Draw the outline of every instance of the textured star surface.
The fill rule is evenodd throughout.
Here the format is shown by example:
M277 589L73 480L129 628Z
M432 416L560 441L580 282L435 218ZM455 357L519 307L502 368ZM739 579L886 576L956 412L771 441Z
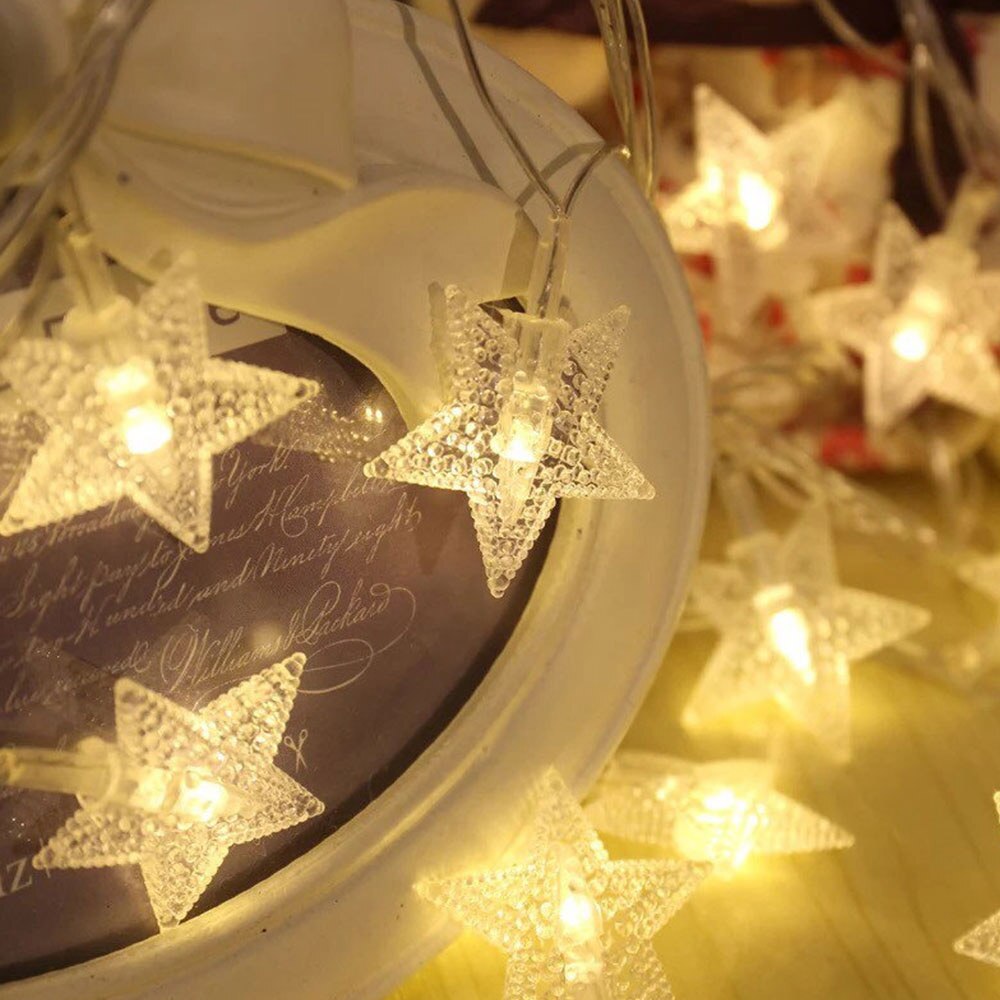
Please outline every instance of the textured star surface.
M212 458L289 411L319 390L314 382L256 366L210 357L203 305L192 257L184 254L134 306L109 314L108 329L86 343L60 339L28 338L15 342L0 365L0 371L21 398L47 424L47 434L18 482L0 522L0 536L53 523L127 497L166 530L199 552L208 548L212 497ZM142 383L133 402L151 403L169 438L152 452L135 454L123 429L123 417L110 389L124 378Z
M695 570L690 600L722 635L684 710L683 722L692 726L750 704L775 699L835 757L843 760L850 754L850 664L926 626L931 617L923 608L838 584L829 519L824 505L808 507L782 540L766 533L753 541L759 553L773 562L792 609L799 611L804 628L806 664L780 652L771 632L773 621L757 605L764 588L742 562L716 563L702 563Z
M658 754L621 751L606 771L585 811L599 830L630 840L675 850L691 860L708 862L727 875L740 866L747 855L783 855L847 848L855 842L852 835L815 812L774 790L774 768L765 761L738 759L700 764Z
M954 947L957 952L980 961L1000 966L1000 912L997 912L962 936L955 942ZM1000 815L1000 792L994 795L994 802Z
M835 120L824 106L808 112L771 134L766 134L704 84L695 90L695 133L698 177L665 206L663 213L674 247L681 253L708 254L715 258L720 314L726 332L736 335L769 294L805 290L814 278L810 258L833 252L847 243L847 231L828 200L819 195L820 176L835 138ZM760 204L760 189L772 192L774 204L771 223L756 230L749 228L747 205Z
M981 271L976 254L945 236L923 239L898 207L890 204L884 211L876 241L870 282L821 292L812 297L812 313L819 335L839 342L863 357L865 421L876 430L891 427L929 396L990 418L1000 412L1000 375L990 347L1000 325L1000 271ZM947 310L924 357L909 361L892 347L903 318L901 311L917 281L930 278L946 290Z
M514 517L504 512L503 464L493 443L518 365L518 342L512 331L519 320L518 314L502 312L499 321L472 302L462 291L452 285L444 291L443 328L434 345L447 402L423 422L365 466L365 475L467 492L491 594L498 597L506 591L560 498L617 499L648 499L654 495L653 487L598 422L597 411L613 368L629 316L624 306L573 331L566 326L567 345L551 404L552 430L540 460L525 472L529 484Z
M508 955L504 1000L541 1000L593 996L595 987L611 1000L665 1000L673 995L650 940L683 904L709 870L707 865L672 861L611 861L603 844L574 797L553 771L542 782L530 856L523 864L418 884L417 892L459 922L481 934ZM585 984L567 982L567 965L571 960L560 943L561 889L567 864L583 875L581 889L600 910L602 922L599 950L603 967L598 981Z
M181 922L204 891L233 846L272 834L323 812L322 802L273 764L298 687L306 657L297 653L231 688L195 713L129 679L120 679L115 686L115 706L118 750L131 762L172 772L187 768L239 791L255 808L221 816L212 822L192 822L117 805L83 804L34 858L36 868L84 868L139 864L157 922L162 929Z

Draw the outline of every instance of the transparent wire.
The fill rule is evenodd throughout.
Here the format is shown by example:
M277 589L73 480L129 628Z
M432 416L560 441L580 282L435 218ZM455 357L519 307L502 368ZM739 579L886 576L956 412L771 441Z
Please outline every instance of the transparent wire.
M632 153L633 174L647 198L655 196L658 181L658 124L655 107L651 58L645 21L639 0L591 0L604 45L612 94L626 144Z
M534 301L528 303L529 311L544 317L552 306L558 308L561 288L561 272L564 268L569 234L569 217L582 187L601 163L612 154L630 154L624 146L602 146L592 154L571 183L565 195L560 199L530 155L514 129L493 98L488 88L476 55L466 20L457 0L448 0L448 4L464 60L478 97L511 150L524 172L548 206L551 226L551 238L543 250L547 255Z
M65 87L0 166L0 194L14 190L0 211L0 278L10 269L44 224L54 206L59 188L76 158L85 146L101 118L112 88L125 44L151 4L152 0L106 0L95 16L81 46Z
M948 197L937 165L933 141L933 125L930 113L929 94L933 90L941 99L957 144L969 172L996 180L1000 179L1000 133L996 125L974 98L947 47L933 6L926 0L897 0L903 28L910 45L911 61L907 64L886 53L863 37L841 14L834 0L813 0L814 7L827 25L843 44L899 76L911 79L913 86L911 117L919 169L929 196L938 210L943 213L947 208Z

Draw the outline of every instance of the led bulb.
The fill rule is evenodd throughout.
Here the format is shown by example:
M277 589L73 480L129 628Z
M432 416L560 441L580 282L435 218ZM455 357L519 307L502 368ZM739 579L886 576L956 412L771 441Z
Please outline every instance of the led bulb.
M759 173L749 172L740 172L737 179L737 195L745 224L752 232L760 232L769 227L775 219L778 205L778 193Z
M799 608L785 608L774 613L769 619L768 630L772 641L776 648L788 661L807 683L815 683L816 679L810 649L811 635L808 623L804 614Z
M603 920L601 910L587 883L580 860L564 845L557 845L554 852L559 866L558 893L558 920L553 940L563 960L563 977L568 984L591 984L600 980L604 969Z
M135 360L124 364L103 369L98 374L95 380L97 388L113 398L132 396L147 391L153 382L150 364Z
M165 446L173 437L172 426L166 409L163 405L149 404L128 408L123 417L121 423L123 437L129 452L135 455L146 455L154 453Z
M922 361L927 355L929 351L929 344L926 332L919 323L914 322L908 325L900 326L892 336L890 343L893 352L902 360L916 363Z
M688 805L676 819L673 839L678 850L687 857L710 862L726 871L733 871L741 867L753 850L757 836L762 826L766 824L766 811L763 805L752 796L738 791L734 787L709 784L703 788L692 790Z

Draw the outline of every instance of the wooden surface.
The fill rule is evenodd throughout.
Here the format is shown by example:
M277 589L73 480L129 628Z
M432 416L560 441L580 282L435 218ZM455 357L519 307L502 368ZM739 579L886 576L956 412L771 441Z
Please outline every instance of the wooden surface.
M678 726L679 712L715 639L711 633L680 633L646 702L623 745L701 759L738 755L772 756L779 764L778 788L853 831L856 846L846 852L751 861L732 881L710 880L655 939L678 1000L852 1000L865 998L916 998L920 1000L979 1000L1000 996L1000 969L955 955L951 944L962 932L1000 908L1000 829L991 796L1000 785L1000 707L983 699L970 699L876 658L856 664L852 672L854 755L850 764L839 768L826 762L806 737L771 724L776 717L763 711L702 735L688 734ZM920 603L935 612L934 634L942 636L990 622L994 607L909 551L840 535L841 582ZM501 1000L504 956L467 933L391 995L391 1000ZM721 516L711 512L705 551L716 557L725 538ZM1000 524L1000 486L994 483L988 518ZM641 856L642 852L608 840L615 856ZM897 483L894 490L906 496L913 484Z

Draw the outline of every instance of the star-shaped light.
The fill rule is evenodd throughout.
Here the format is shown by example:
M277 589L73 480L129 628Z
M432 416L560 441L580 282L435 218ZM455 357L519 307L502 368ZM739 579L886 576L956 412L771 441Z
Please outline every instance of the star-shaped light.
M865 420L875 430L889 429L929 396L988 418L1000 414L1000 377L990 344L1000 325L1000 271L980 271L977 253L945 232L923 239L898 207L890 204L885 210L876 240L871 282L817 293L812 299L812 311L818 334L836 340L863 357Z
M665 861L612 861L578 803L555 772L550 772L542 782L530 856L522 865L424 882L416 887L419 894L508 954L504 1000L532 1000L597 996L615 1000L669 1000L673 995L650 940L683 904L709 870L706 864Z
M139 864L156 919L162 929L181 922L213 878L232 846L270 835L321 813L324 804L273 764L299 684L306 657L299 652L236 685L198 711L190 711L130 679L115 682L116 744L88 737L73 751L0 750L0 780L11 786L77 793L81 806L33 859L37 869L82 868Z
M847 242L847 232L829 202L819 194L820 176L835 138L835 118L823 107L811 110L768 136L704 84L695 90L695 119L697 178L665 205L662 212L675 248L683 254L709 254L715 259L721 323L729 334L738 334L769 293L805 292L813 280L812 258L834 252Z
M599 830L630 840L672 849L691 860L710 862L715 871L729 877L752 855L783 855L847 848L855 841L849 833L814 812L774 790L774 767L766 761L739 759L700 764L657 754L624 751L617 755L603 777L586 812Z
M436 342L446 404L363 468L367 476L467 492L491 593L499 598L510 584L560 497L619 499L651 498L655 491L635 465L601 427L596 414L620 346L629 312L624 306L575 330L563 319L547 319L501 310L495 319L453 285L445 290L445 334Z
M22 399L47 424L47 434L18 483L0 522L0 536L53 523L128 497L165 529L199 552L208 548L212 492L212 457L253 434L259 428L285 414L317 391L317 383L260 367L210 357L202 302L192 257L184 255L134 305L118 295L96 312L81 304L67 313L57 339L27 338L15 342L0 363L0 372Z
M849 664L926 626L930 617L926 611L910 604L838 585L828 514L821 504L807 509L782 540L766 531L737 541L731 548L729 564L701 563L694 574L690 600L722 635L685 708L682 721L693 726L749 704L774 698L838 759L850 756Z
M978 960L1000 966L1000 910L957 940L954 945L955 950L959 953ZM1000 815L1000 793L995 793L994 802Z

